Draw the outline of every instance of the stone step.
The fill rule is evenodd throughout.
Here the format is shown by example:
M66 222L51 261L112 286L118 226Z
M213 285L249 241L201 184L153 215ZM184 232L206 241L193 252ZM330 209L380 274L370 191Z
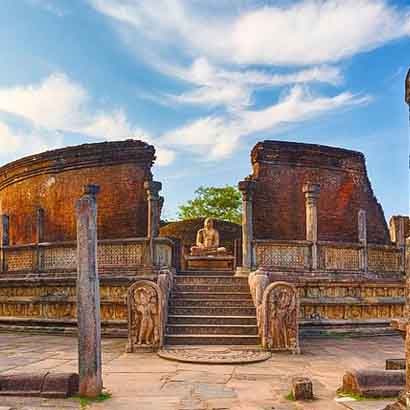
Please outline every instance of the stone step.
M184 293L188 292L211 293L250 293L249 288L247 284L238 284L240 285L234 284L178 284L173 287L173 292L180 292Z
M217 316L251 316L256 317L256 311L255 307L247 307L239 306L229 307L225 306L212 307L182 306L169 306L169 315L194 315Z
M245 301L252 300L250 292L175 292L173 291L171 295L172 299L207 299L222 300L220 301L227 300L236 300Z
M225 316L203 315L195 315L190 314L186 315L168 315L168 324L186 324L209 325L250 325L255 326L257 325L255 316Z
M170 307L205 307L203 308L212 307L249 307L254 308L253 301L250 299L241 300L239 299L203 299L195 298L196 294L191 298L175 298L171 297L170 302Z
M244 285L248 287L248 282L247 278L242 277L224 276L203 276L191 275L181 276L177 274L175 277L175 281L176 285L192 284L227 285L231 284L240 285Z
M232 271L181 271L183 272L178 272L177 276L198 276L196 277L205 276L228 277L233 277L235 273Z
M255 346L260 344L260 338L256 336L234 335L204 335L200 334L184 335L169 335L167 334L165 338L165 343L168 345L246 345Z
M257 326L253 325L216 325L212 324L208 325L186 324L167 324L166 329L166 334L177 335L188 335L193 334L212 335L216 335L220 334L225 335L258 335L258 330Z

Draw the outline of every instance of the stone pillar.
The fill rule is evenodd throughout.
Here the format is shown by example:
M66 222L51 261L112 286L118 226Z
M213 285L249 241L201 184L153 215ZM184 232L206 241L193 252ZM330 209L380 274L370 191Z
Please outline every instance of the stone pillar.
M86 185L84 191L84 195L76 202L77 228L77 309L78 331L79 361L79 374L80 378L79 395L92 398L99 395L102 390L101 344L100 299L99 283L97 263L97 205L96 196L100 190L98 185Z
M148 216L147 235L149 243L146 261L147 265L151 266L155 264L155 252L154 239L158 236L159 232L160 221L161 203L160 199L159 192L162 188L162 184L157 181L150 181L144 181L144 188L146 189L148 205Z
M406 286L405 291L406 299L405 310L406 330L405 348L406 362L406 398L407 408L410 408L410 236L406 240L405 252L406 258L405 264L406 268Z
M366 273L368 270L368 260L367 237L367 215L365 210L359 208L358 215L358 241L362 247L360 250L360 269Z
M9 246L9 216L7 215L2 215L0 216L1 220L1 240L0 244L1 252L1 269L2 273L7 271L6 249L5 251L4 247Z
M320 185L318 184L307 182L303 187L303 192L305 195L306 223L306 240L311 241L312 243L312 270L318 270L318 253L317 249L318 231L318 200L320 193Z
M43 242L44 240L44 209L40 208L37 208L36 211L36 249L34 265L35 271L39 272L40 271L42 270L41 249L40 250L39 244Z
M252 270L254 263L252 255L253 251L252 243L253 241L253 194L256 187L256 182L252 180L239 181L238 188L242 194L242 267L237 269L237 275L248 275L251 270Z

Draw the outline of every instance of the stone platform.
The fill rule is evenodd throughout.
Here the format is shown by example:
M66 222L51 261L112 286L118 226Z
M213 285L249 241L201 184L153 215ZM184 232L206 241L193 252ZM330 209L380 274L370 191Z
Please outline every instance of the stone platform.
M226 255L228 256L185 256L187 270L192 271L232 271L234 268L234 262L235 258L232 256Z
M159 356L165 359L188 363L211 364L241 364L261 362L267 360L271 357L271 353L257 348L254 345L248 348L244 347L214 346L211 347L207 346L196 347L188 346L182 346L180 347L167 347L157 352Z

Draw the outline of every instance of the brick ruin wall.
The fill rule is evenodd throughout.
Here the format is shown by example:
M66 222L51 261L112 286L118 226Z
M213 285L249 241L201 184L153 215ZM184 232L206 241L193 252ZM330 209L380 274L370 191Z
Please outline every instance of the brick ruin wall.
M147 205L146 196L143 186L144 181L152 178L150 169L155 158L153 147L141 141L128 140L128 141L88 144L51 151L21 159L0 168L0 214L7 214L10 219L10 245L34 243L36 239L36 210L41 207L44 211L44 227L43 242L67 241L76 239L75 201L83 194L83 186L87 184L98 184L101 189L98 199L98 236L102 239L108 239L146 236L147 222Z
M365 159L362 153L343 149L310 144L274 141L265 141L257 144L251 152L253 174L249 177L257 181L253 204L254 232L255 239L301 240L306 239L305 222L305 199L301 188L306 182L319 183L321 187L318 209L318 240L331 241L358 242L357 216L359 209L367 210L368 243L390 244L389 233L382 208L375 197L366 170Z

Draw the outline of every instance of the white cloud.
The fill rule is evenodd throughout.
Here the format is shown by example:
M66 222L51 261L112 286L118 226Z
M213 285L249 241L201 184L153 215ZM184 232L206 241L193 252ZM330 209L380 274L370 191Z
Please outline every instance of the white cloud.
M3 140L8 138L16 144L26 144L26 141L38 140L37 147L33 146L33 152L38 152L40 143L50 149L50 144L45 143L49 140L37 136L56 132L77 133L98 139L115 140L133 137L144 140L150 143L154 142L152 138L142 130L131 123L122 109L107 111L93 109L91 97L82 86L74 82L61 72L51 75L38 84L33 84L0 89L0 111L17 116L32 124L33 132L24 134L25 138L20 133L16 133L8 126L4 124L0 130ZM158 156L158 165L167 165L173 161L172 153L166 150Z
M374 49L390 41L410 35L410 9L398 9L385 0L304 0L282 6L254 5L242 9L232 8L234 13L210 16L199 3L186 0L159 0L155 1L125 0L89 0L96 10L132 28L145 39L163 46L165 50L173 47L188 55L199 56L203 55L229 63L255 64L293 65L320 64L330 62L335 62L362 52Z
M306 87L294 86L289 93L276 104L262 110L256 111L249 110L240 112L228 117L210 117L202 118L164 135L162 141L173 146L178 146L198 154L204 154L207 159L216 160L229 157L239 144L242 137L259 132L274 131L288 125L299 123L339 109L369 103L369 97L354 95L350 93L342 93L332 97L313 96Z

